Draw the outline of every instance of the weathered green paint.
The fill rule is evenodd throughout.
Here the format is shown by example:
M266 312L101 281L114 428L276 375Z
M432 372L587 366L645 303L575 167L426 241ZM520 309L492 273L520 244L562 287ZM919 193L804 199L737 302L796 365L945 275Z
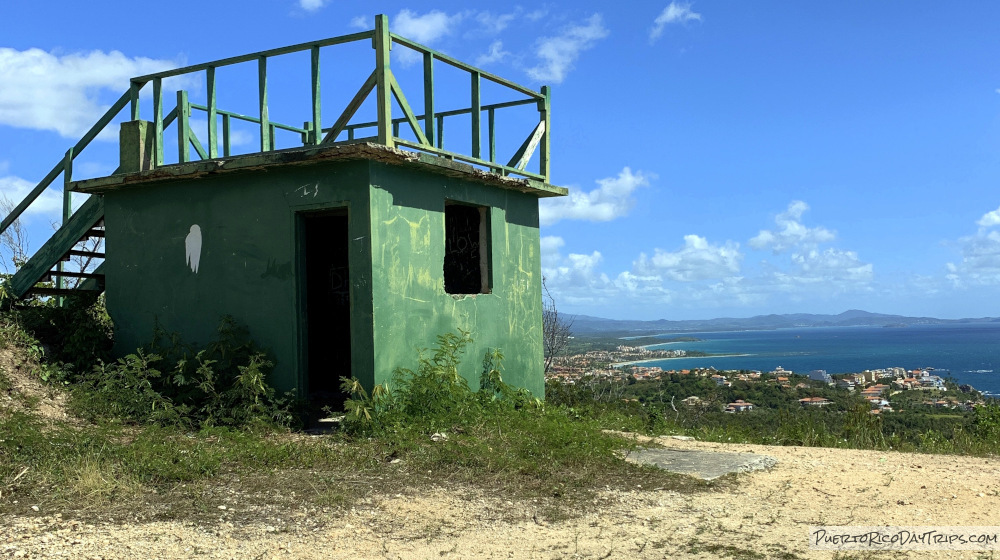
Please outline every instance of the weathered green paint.
M154 144L155 148L154 167L158 167L164 164L164 148L163 139L165 124L163 116L163 102L162 79L158 77L153 79L154 130Z
M322 126L321 113L321 92L320 69L320 46L314 46L310 49L311 71L311 106L312 118L309 129L311 132L307 140L303 142L313 145L318 145L321 140L321 130Z
M104 191L107 259L105 265L107 305L116 327L116 351L123 354L148 341L156 325L195 343L211 339L221 316L229 314L247 326L257 342L270 349L277 363L272 383L281 390L306 389L303 242L297 224L303 213L346 207L349 218L352 374L368 386L389 381L395 367L415 367L418 349L433 347L437 335L463 328L476 340L465 355L463 372L475 388L484 351L500 347L506 356L506 380L542 396L541 303L537 195L497 188L471 174L448 176L410 164L385 163L372 158L278 167L262 173L251 170L170 180L133 183L131 187ZM493 293L454 297L444 292L443 265L445 244L444 207L447 200L490 207ZM202 247L197 274L185 261L185 239L194 224L200 227Z
M273 148L271 141L269 121L267 78L267 57L261 55L258 59L259 110L260 128L260 141L261 151L267 151Z
M424 128L425 137L429 142L433 142L435 138L435 112L434 89L434 57L432 53L426 53L423 55L424 89L424 113L423 118L425 129Z
M151 183L106 194L106 294L108 308L116 327L116 350L124 354L149 341L155 324L194 343L211 339L222 315L230 315L249 328L256 342L271 350L277 363L273 384L281 390L304 389L299 350L302 333L296 228L296 213L331 208L349 208L350 220L352 295L358 305L353 318L354 369L361 380L371 368L371 353L364 302L371 302L369 273L365 273L370 247L366 212L368 192L366 162L355 161L286 169L278 173L239 172L199 179ZM185 260L185 239L194 224L199 226L202 240L198 272L194 273ZM275 270L295 271L291 274L277 274Z
M379 143L390 147L394 146L394 138L390 129L392 121L392 105L389 79L391 75L390 64L390 56L391 42L389 34L388 16L378 15L376 19L373 40L375 53L376 99L378 130L377 136Z
M177 112L178 116L177 120L178 126L177 130L178 146L178 154L179 162L182 163L190 161L190 148L191 144L190 139L190 109L187 92L180 89L177 93Z
M406 121L421 144L429 147L430 145L415 117L407 100L394 76L390 74L389 77L391 91L405 116ZM398 128L401 122L393 120L394 135L398 136Z
M214 158L218 157L217 137L217 116L216 93L216 71L214 66L209 66L206 70L207 105L208 133L208 158Z
M539 172L547 181L551 180L550 169L551 120L551 89L547 86L542 86L540 90L545 99L540 103L541 118L545 128L540 143L541 148L540 161L540 168Z
M347 125L350 120L363 103L370 93L377 85L376 71L373 71L349 103L328 134L322 142L334 142L339 134ZM353 133L353 128L349 131Z
M72 215L69 221L56 231L14 276L8 281L9 293L16 298L21 298L54 266L104 214L103 197L99 196L92 196Z
M120 163L118 173L135 173L152 169L153 145L154 137L152 131L153 123L141 120L122 122L119 134L119 147Z
M462 371L473 388L478 386L479 365L488 348L500 348L505 356L505 381L527 388L540 397L543 393L538 205L536 196L493 188L472 181L413 172L409 168L372 163L371 189L373 312L376 380L386 380L395 366L415 368L418 349L433 347L437 335L461 329L471 332L474 342L467 350ZM493 293L459 296L445 293L443 275L445 240L444 201L464 202L490 208Z
M470 102L472 134L471 141L472 156L477 159L481 159L481 100L480 89L481 81L479 72L474 71L470 73L470 79L471 97Z

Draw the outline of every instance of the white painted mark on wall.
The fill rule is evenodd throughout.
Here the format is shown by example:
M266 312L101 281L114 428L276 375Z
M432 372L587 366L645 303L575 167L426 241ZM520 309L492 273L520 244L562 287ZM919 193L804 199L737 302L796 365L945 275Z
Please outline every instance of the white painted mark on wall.
M296 192L301 192L301 197L308 197L310 196L315 197L318 195L319 185L317 182L316 184L310 185L309 184L303 185L296 189Z
M197 273L199 268L202 245L202 236L200 226L195 224L190 227L190 231L185 240L185 244L186 262L193 272Z

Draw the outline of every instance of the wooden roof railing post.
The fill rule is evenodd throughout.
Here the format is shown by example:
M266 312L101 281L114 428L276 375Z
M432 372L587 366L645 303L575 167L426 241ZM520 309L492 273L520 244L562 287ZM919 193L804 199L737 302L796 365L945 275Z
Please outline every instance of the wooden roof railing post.
M433 54L428 52L423 54L424 70L424 135L433 146L435 137L435 120L434 85L434 75L433 66L434 58Z
M391 75L390 62L391 38L390 39L388 18L385 14L376 15L375 26L375 32L373 38L374 48L376 52L375 63L378 132L377 137L379 143L388 147L394 147L395 143L392 128L392 98L390 80Z
M322 140L321 105L320 61L320 46L313 46L311 49L311 93L312 99L311 108L312 112L311 131L308 143L312 145L319 145Z
M544 124L544 128L540 144L540 165L539 174L543 176L546 182L550 182L550 162L551 114L551 91L549 86L541 86L541 92L544 98L539 103L540 117Z
M139 95L141 88L145 85L134 81L130 81L130 89L129 89L131 109L130 110L130 120L139 120L140 116Z
M162 166L164 162L164 129L162 79L156 76L153 81L154 126L154 169Z
M218 157L217 126L216 84L216 70L214 66L209 66L206 70L207 102L208 133L208 157L213 159Z
M259 93L260 142L261 152L269 151L272 147L270 136L270 132L267 87L267 58L261 55L258 59Z
M471 142L472 156L477 159L481 159L481 101L480 88L481 84L480 73L475 71L471 73L471 117L472 135Z
M177 114L178 130L177 134L178 140L178 159L180 163L190 162L190 144L188 132L190 127L190 110L187 91L183 90L177 90Z

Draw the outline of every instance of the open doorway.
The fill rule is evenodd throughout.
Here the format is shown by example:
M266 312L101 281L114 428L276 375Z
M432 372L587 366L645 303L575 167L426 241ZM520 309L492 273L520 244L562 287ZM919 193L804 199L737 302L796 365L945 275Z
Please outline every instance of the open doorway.
M307 395L310 407L309 417L314 420L321 417L323 407L330 406L334 411L342 409L345 397L341 389L342 379L351 377L351 299L348 246L348 215L346 209L300 214L303 235L305 283L304 311L306 327L305 348Z

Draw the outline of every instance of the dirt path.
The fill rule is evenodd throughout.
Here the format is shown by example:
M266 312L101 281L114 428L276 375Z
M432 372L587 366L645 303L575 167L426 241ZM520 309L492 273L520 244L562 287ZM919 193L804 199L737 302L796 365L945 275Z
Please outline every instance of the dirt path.
M92 523L32 513L6 520L0 526L0 558L333 558L814 558L833 559L833 553L808 549L807 530L810 525L1000 525L1000 461L992 459L833 449L720 444L668 439L657 440L665 446L681 449L718 450L767 454L779 459L772 470L739 475L735 483L707 493L683 494L640 488L643 480L636 480L636 492L603 494L580 518L546 522L537 503L518 502L461 489L442 489L418 496L382 496L347 513L339 515L289 511L280 522L243 524L227 522L234 512L220 509L218 523L198 526L180 522L158 522L128 525ZM1000 552L900 552L892 558L1000 558Z

